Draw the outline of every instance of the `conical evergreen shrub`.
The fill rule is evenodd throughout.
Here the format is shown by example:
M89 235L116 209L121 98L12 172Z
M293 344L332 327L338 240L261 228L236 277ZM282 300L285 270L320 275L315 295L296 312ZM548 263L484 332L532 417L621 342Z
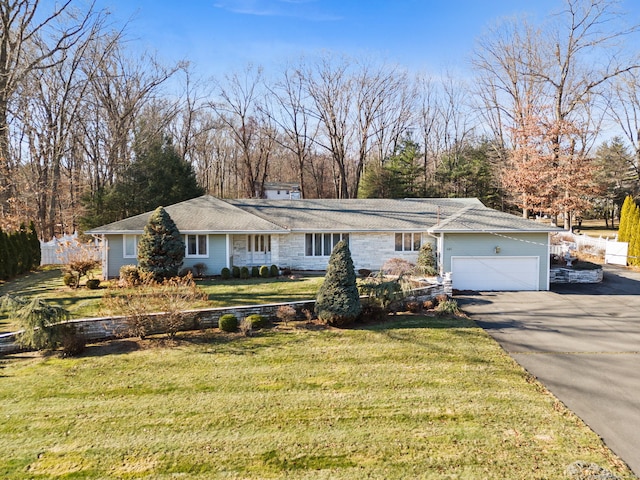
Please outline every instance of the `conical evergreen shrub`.
M177 276L183 262L185 253L185 246L182 236L174 222L163 207L158 207L151 215L138 244L138 261L140 269L151 274L156 281L160 281Z
M330 257L324 281L317 294L315 311L319 319L333 326L344 326L356 320L362 309L356 282L356 276L353 263L348 245L345 241L340 241L334 248Z
M630 216L631 216L633 207L635 203L632 197L629 194L625 199L621 208L620 213L620 219L618 231L618 241L624 242L628 242L630 237Z

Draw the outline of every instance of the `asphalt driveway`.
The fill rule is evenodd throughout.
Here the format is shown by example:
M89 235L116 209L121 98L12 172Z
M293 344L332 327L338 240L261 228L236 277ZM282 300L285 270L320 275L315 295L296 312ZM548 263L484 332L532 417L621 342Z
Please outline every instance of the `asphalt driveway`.
M482 327L488 331L516 361L537 378L559 399L590 426L618 456L622 458L636 474L640 476L640 366L640 273L632 272L620 267L606 266L604 281L598 285L554 285L551 292L487 292L456 297L463 309Z

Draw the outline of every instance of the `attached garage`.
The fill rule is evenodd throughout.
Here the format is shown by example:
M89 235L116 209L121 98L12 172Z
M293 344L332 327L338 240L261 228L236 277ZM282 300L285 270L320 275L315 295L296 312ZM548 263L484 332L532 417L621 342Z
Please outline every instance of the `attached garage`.
M453 288L459 290L509 291L540 290L540 260L538 256L452 256L451 260Z

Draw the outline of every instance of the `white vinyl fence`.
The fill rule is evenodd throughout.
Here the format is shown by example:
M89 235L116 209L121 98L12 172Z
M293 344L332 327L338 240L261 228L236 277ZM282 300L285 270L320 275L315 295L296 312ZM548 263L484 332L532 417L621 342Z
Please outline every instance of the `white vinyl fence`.
M82 243L78 240L78 235L76 231L71 235L65 235L59 238L55 237L51 240L47 242L40 241L41 251L41 265L60 265L69 263L69 257L83 250L97 260L101 260L102 248L99 241L96 239L90 245Z
M605 258L605 263L621 265L626 265L628 244L627 242L619 242L615 239L611 239L600 237L597 238L582 234L578 235L567 232L560 233L561 242L550 245L550 253L556 255L563 255L572 251L583 251L596 256L601 256Z

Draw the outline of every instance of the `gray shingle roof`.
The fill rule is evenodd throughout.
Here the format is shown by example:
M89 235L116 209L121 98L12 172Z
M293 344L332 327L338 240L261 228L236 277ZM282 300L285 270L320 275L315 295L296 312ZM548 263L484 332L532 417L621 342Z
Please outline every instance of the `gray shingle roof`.
M514 232L518 231L535 232L555 231L554 227L488 208L475 198L459 199L427 198L423 199L335 199L267 200L255 199L223 200L210 196L203 196L172 205L165 208L181 232L234 233L284 233L288 231L301 232L377 232L404 231L463 232L493 231ZM90 230L91 234L142 233L151 212L139 215Z
M439 216L444 218L469 205L481 203L476 199L320 199L281 200L240 199L228 201L232 204L263 219L268 219L282 227L292 231L325 231L344 232L377 231L416 231L425 230L436 224Z
M234 233L247 233L256 232L273 233L284 232L282 228L267 220L263 220L228 203L223 200L207 195L164 207L181 232ZM88 234L133 233L142 233L151 213L148 212L90 230Z

